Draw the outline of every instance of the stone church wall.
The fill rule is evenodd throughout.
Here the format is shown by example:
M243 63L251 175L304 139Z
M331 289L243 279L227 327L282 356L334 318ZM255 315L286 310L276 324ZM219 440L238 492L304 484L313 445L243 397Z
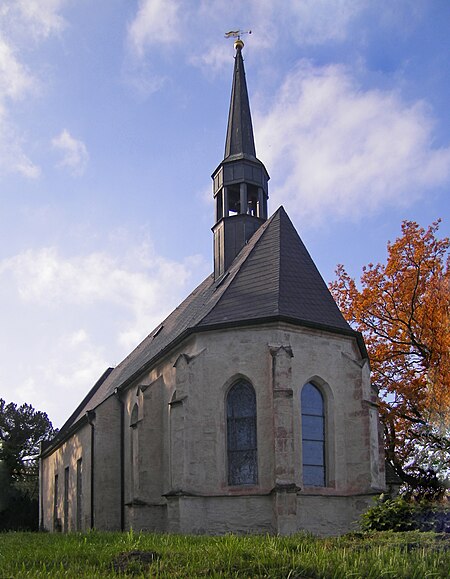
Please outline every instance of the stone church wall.
M378 422L373 420L376 398L368 380L367 362L363 361L354 340L341 335L280 324L201 333L192 337L141 382L150 384L142 394L137 386L129 396L134 400L142 398L141 432L143 444L138 467L140 480L145 480L139 495L144 504L133 506L135 526L181 532L201 532L204 528L214 532L242 531L275 532L290 533L302 528L323 534L330 525L343 530L350 528L358 513L382 487L378 440ZM229 388L241 377L250 382L256 391L257 409L258 481L256 485L232 487L228 485L226 442L226 396ZM300 390L310 380L320 387L326 401L326 453L327 485L322 488L304 488L302 480ZM252 506L253 516L244 516L239 503ZM314 515L315 506L320 505L326 516ZM167 496L167 515L163 514L165 501L161 495ZM239 497L239 501L228 501L227 497Z
M290 460L293 473L285 472L287 479L278 482L293 482L302 488L300 390L305 383L312 381L321 388L326 402L327 426L327 454L328 486L346 493L368 491L380 487L378 453L370 449L378 438L378 424L370 420L370 409L375 408L375 393L371 392L365 366L352 338L307 329L290 327L269 329L254 327L199 334L195 346L200 353L191 363L194 377L182 403L184 407L185 464L184 491L199 493L224 492L233 494L226 481L225 403L227 390L235 380L244 376L256 389L257 409L259 492L266 492L273 488L277 478L274 467L280 451L274 451L275 437L273 414L275 389L278 394L284 383L292 393L292 405L279 406L279 413L292 411L292 431L284 442L292 444ZM281 347L285 350L285 367L279 370L281 378L273 375L274 363L273 350ZM287 456L276 466L282 470ZM282 416L278 418L282 428L286 429Z
M168 397L167 388L162 375L154 379L156 371L143 377L123 395L125 412L124 431L125 465L124 470L125 526L142 529L164 531L166 526L167 510L166 502L163 497L165 477L168 471L165 462L167 439L167 428Z
M168 506L169 532L177 533L218 535L232 532L242 534L257 533L273 533L273 508L271 496L222 496L220 497L178 497L170 498Z
M41 528L53 531L68 531L86 530L92 527L105 530L119 530L121 524L120 463L120 407L115 397L109 397L90 416L89 420L49 455L41 460L41 505Z
M121 470L120 466L121 444L121 406L116 396L111 396L95 409L94 432L94 503L95 503L93 524L95 528L105 530L116 530L121 528Z
M95 417L44 461L43 484L49 494L43 496L44 526L50 530L55 528L52 519L52 478L57 472L59 480L58 514L65 529L89 528L92 523L99 529L128 528L186 533L269 532L288 534L302 529L321 534L344 532L353 528L360 513L383 487L376 400L376 394L370 386L368 363L363 360L353 337L280 323L202 332L191 336L124 392L106 399L95 411ZM231 486L228 479L227 432L227 394L236 381L242 379L251 384L256 394L257 481L251 484ZM326 485L322 487L304 487L302 468L302 419L300 401L302 386L311 381L322 393L325 406ZM82 517L77 515L76 466L82 457ZM90 511L91 432L94 436L94 517ZM63 480L67 466L69 470L69 505L64 518Z
M330 496L299 495L297 498L297 527L300 529L305 529L314 534L321 536L338 535L358 530L358 521L361 514L363 512L373 505L373 495L349 496Z
M90 427L87 423L47 458L41 459L40 478L41 495L40 500L40 528L50 531L67 531L84 530L90 528L90 509L91 495L90 480L91 458L90 448L91 434Z

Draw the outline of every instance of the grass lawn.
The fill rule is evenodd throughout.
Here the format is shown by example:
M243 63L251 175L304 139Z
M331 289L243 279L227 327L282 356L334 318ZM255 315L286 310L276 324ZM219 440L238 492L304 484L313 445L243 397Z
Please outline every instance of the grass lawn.
M51 577L112 577L120 575L138 577L260 577L301 579L312 578L359 578L363 579L394 578L417 579L450 577L450 535L414 532L404 533L385 532L321 539L301 534L289 537L227 535L222 537L188 536L145 533L118 533L90 532L85 534L9 533L0 534L0 578Z

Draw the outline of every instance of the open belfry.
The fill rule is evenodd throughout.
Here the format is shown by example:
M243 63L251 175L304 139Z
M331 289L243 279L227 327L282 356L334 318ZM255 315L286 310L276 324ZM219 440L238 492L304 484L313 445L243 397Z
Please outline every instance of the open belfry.
M339 534L355 528L355 521L384 488L384 457L380 441L377 393L371 386L369 364L363 338L346 323L315 265L283 207L268 217L268 172L256 154L244 66L242 39L236 38L234 69L224 157L212 175L215 205L214 242L214 271L115 368L106 370L56 436L42 449L40 461L40 527L52 531L99 530L146 530L180 533L268 533L289 534L304 530L319 534Z

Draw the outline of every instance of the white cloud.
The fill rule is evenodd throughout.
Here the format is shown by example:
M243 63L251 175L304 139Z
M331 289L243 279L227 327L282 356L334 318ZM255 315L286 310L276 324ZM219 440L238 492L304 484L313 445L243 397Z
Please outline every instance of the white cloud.
M180 43L182 39L182 33L180 17L180 8L178 0L139 0L139 6L133 19L129 24L127 30L127 42L131 58L127 58L123 75L125 83L129 85L140 99L145 99L161 89L167 83L167 78L155 64L154 59L146 58L149 49L156 50L160 48Z
M89 155L86 147L83 142L72 137L68 131L65 128L57 137L52 138L52 146L62 152L63 156L59 164L60 167L66 167L73 176L81 176L85 170L89 159Z
M190 64L200 68L204 68L208 70L208 72L212 71L217 74L226 68L230 69L231 51L229 44L222 43L224 44L218 44L211 46L207 51L200 51L200 54L192 55L189 59Z
M66 24L65 20L59 13L68 0L14 0L19 11L24 25L26 26L28 33L33 35L36 39L46 38L50 35L59 33L65 28Z
M224 41L223 34L229 29L254 30L249 44L252 51L266 50L289 37L288 42L293 42L298 45L311 44L345 40L348 36L351 25L367 5L369 0L286 0L282 6L272 0L249 0L244 3L238 0L203 0L199 2L182 4L177 0L139 0L137 12L127 28L128 44L133 54L141 60L152 50L172 45L183 43L183 50L188 50L187 61L194 66L216 73L220 72L229 61L232 50L230 41ZM159 83L151 79L152 88Z
M123 78L126 84L131 87L139 99L145 100L154 93L162 89L167 80L167 77L161 75L157 75L147 61L141 60L132 63L129 68L124 70Z
M230 47L217 44L219 30L223 33L228 29L238 29L242 27L246 32L250 27L253 32L248 45L252 51L265 50L277 47L278 43L293 42L298 45L317 45L330 42L347 40L350 31L350 27L368 4L368 0L285 0L282 4L269 0L248 0L244 3L239 0L204 0L199 3L197 10L187 15L198 38L194 45L194 54L190 59L191 64L215 71L220 70L225 60L229 61Z
M66 0L4 0L0 7L0 176L9 173L17 173L27 178L37 178L40 174L40 168L30 160L25 151L26 141L14 120L14 106L17 101L36 92L40 82L24 62L23 55L25 49L29 50L30 40L39 41L46 38L51 34L60 32L64 26L64 21L58 12Z
M31 40L39 42L46 39L53 34L59 34L66 26L66 22L60 13L64 5L68 3L68 0L2 0L0 7L0 29L10 40L13 39L19 43L25 43L29 44Z
M32 76L23 64L19 61L15 52L10 44L0 37L0 102L4 101L7 99L16 100L23 97L26 93L33 89L35 85L35 81Z
M114 306L127 310L129 321L127 326L121 329L117 337L118 342L129 348L142 338L168 313L187 287L193 273L204 269L204 264L199 257L191 257L179 262L171 261L156 255L147 244L138 252L134 251L131 259L126 257L121 260L104 253L98 253L66 259L61 256L55 248L46 248L26 251L0 263L0 274L8 272L14 277L18 294L23 302L28 302L40 307L56 308L75 307L88 309L98 304ZM73 337L75 341L82 342L83 334L75 333Z
M426 189L441 185L450 179L450 149L433 149L433 118L424 103L406 104L396 92L376 90L363 91L345 68L338 65L316 69L304 62L297 70L288 75L278 93L270 110L255 116L256 132L259 144L258 155L271 169L272 177L277 186L271 195L298 214L314 219L340 217L359 218L368 212L374 212L383 207L406 205L420 197Z
M59 427L63 424L109 365L106 348L93 343L88 337L81 343L74 342L74 336L59 334L51 345L47 343L40 353L47 356L34 364L31 375L29 375L15 386L13 400L18 403L31 403L37 409L46 411L54 426Z
M139 7L135 17L128 27L128 40L135 54L141 58L144 54L146 49L155 46L177 42L180 38L180 8L179 3L175 0L139 0Z
M84 343L88 340L88 335L86 331L86 330L81 328L70 335L69 339L69 343L72 345L78 345Z
M26 67L19 60L16 52L11 45L2 38L0 28L0 175L11 173L18 173L27 178L37 178L40 174L40 169L28 157L23 149L23 138L14 124L11 120L10 108L17 101L34 92L37 86L37 82Z
M148 244L142 244L127 255L116 256L103 252L65 257L55 248L30 249L0 262L0 347L9 360L9 364L0 366L0 385L4 398L18 402L25 401L47 411L51 419L61 424L108 366L114 366L154 328L192 288L193 283L206 272L206 264L199 257L191 257L179 262L159 257Z
M285 33L283 24L280 20L280 14L289 11L290 1L283 2L283 10L280 10L272 0L248 0L244 3L239 0L201 0L191 12L185 15L188 22L186 35L190 36L190 55L187 59L189 63L210 73L216 74L221 72L228 67L233 54L233 39L225 39L224 34L230 30L241 30L245 33L242 38L247 45L246 50L256 51L273 47L279 34ZM253 32L251 38L246 34L251 28Z
M367 0L303 0L290 2L288 12L278 11L285 19L285 24L298 44L319 44L330 41L341 41L347 37L349 25L367 4Z
M22 141L18 134L17 130L8 120L6 109L0 101L0 176L10 173L18 173L27 178L34 179L40 176L40 168L30 160L23 150Z

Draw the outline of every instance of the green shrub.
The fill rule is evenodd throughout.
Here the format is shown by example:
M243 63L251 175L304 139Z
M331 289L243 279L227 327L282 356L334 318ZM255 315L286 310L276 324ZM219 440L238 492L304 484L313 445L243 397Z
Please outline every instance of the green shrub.
M397 532L417 530L420 531L431 531L443 533L450 533L450 504L447 502L432 502L426 501L416 502L400 497L385 500L381 497L374 506L362 515L361 522L362 529L366 531L393 531Z
M9 530L22 531L38 531L39 509L38 499L33 499L27 494L14 488L8 497L7 506L0 511L0 532Z

